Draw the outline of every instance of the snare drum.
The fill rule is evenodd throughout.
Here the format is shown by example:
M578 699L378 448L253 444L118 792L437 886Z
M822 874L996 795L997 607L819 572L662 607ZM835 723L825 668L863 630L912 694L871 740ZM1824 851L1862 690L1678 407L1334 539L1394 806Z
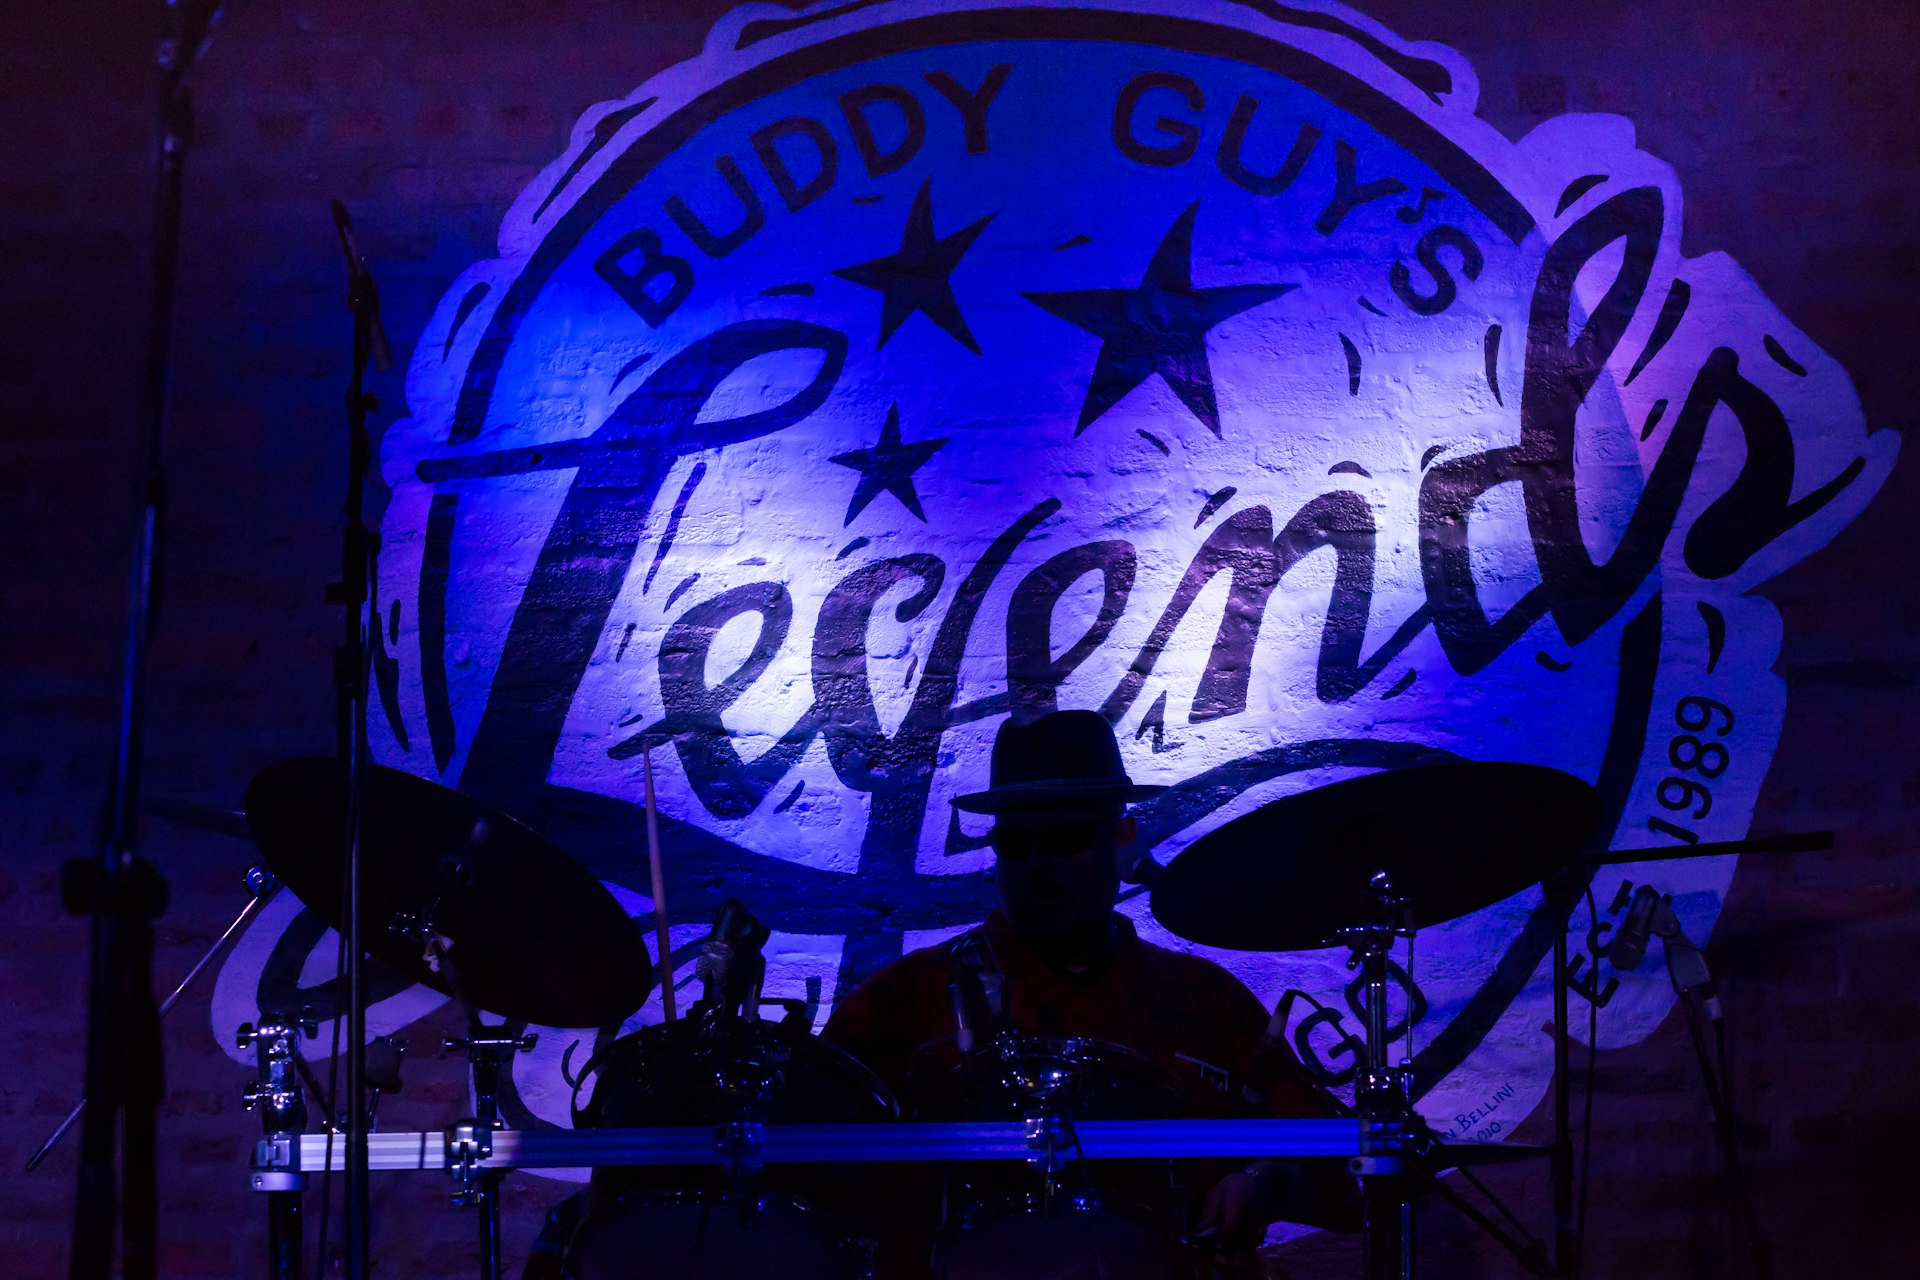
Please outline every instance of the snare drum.
M713 1280L780 1275L856 1280L868 1272L868 1253L849 1225L859 1194L859 1170L841 1166L779 1165L737 1179L710 1167L607 1167L593 1171L586 1214L568 1250L567 1269L573 1280L610 1280L645 1275L651 1280ZM878 1077L844 1051L788 1024L705 1017L651 1026L616 1041L583 1072L594 1080L589 1103L575 1107L575 1128L715 1125L741 1120L773 1124L833 1124L897 1120L897 1105Z

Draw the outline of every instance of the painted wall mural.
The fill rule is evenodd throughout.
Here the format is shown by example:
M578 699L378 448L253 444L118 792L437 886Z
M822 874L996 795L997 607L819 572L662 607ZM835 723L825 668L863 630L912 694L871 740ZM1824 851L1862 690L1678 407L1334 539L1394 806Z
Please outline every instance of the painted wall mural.
M1114 722L1133 775L1171 788L1139 811L1158 859L1275 798L1352 773L1450 756L1550 764L1601 788L1617 848L1743 836L1785 711L1778 613L1754 589L1825 543L1869 502L1895 458L1893 434L1868 431L1847 377L1724 255L1682 256L1680 186L1617 116L1561 116L1513 143L1476 117L1474 72L1450 49L1405 41L1342 6L1193 0L1058 6L900 0L732 13L697 57L590 111L506 216L499 254L454 282L412 356L407 418L386 429L377 759L481 796L550 835L640 912L648 910L639 752L656 747L675 944L691 948L722 898L736 893L774 927L768 988L820 1010L887 960L979 920L994 900L983 827L948 801L982 785L992 733L1011 712L1090 706ZM1535 890L1423 934L1403 983L1425 1113L1450 1135L1493 1139L1532 1110L1548 1085L1551 928ZM1288 1016L1302 1059L1336 1085L1352 1077L1358 1018L1341 951L1214 955ZM330 1006L334 939L294 903L258 922L222 972L213 1017L220 1038L263 1003ZM1656 884L1704 941L1737 867L1723 858L1619 868L1596 879L1598 940L1620 880ZM1646 1036L1673 999L1660 965L1574 974L1607 1046ZM516 1063L516 1119L567 1123L561 1032ZM370 1022L394 1031L442 999L388 982ZM1122 904L1148 938L1175 946L1135 895Z

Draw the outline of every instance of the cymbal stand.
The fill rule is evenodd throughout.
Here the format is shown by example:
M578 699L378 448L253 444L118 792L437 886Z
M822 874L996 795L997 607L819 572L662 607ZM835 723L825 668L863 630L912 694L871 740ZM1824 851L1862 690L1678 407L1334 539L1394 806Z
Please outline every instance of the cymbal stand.
M503 1125L498 1101L501 1070L517 1052L531 1051L539 1040L536 1034L512 1034L505 1025L486 1025L461 981L448 938L438 931L436 921L442 899L437 899L424 917L397 917L390 927L395 934L422 940L433 956L435 971L444 978L466 1015L468 1035L444 1038L442 1052L463 1052L468 1058L474 1098L473 1114L452 1126L448 1135L447 1170L460 1186L450 1199L456 1207L478 1207L481 1280L498 1280L502 1273L499 1187L503 1172L478 1168L478 1162L492 1154L492 1133ZM456 856L442 860L443 890L451 890L472 873Z
M1396 893L1385 871L1377 871L1369 880L1371 922L1340 930L1335 938L1349 947L1348 968L1359 968L1365 994L1367 1064L1356 1089L1356 1109L1363 1120L1362 1155L1352 1163L1363 1182L1363 1274L1367 1280L1410 1280L1414 1273L1413 1171L1407 1160L1413 1129L1411 1063L1386 1066L1390 1051L1388 1036L1389 953L1397 938L1413 935L1410 905Z
M538 1042L535 1034L513 1035L502 1026L483 1026L476 1011L469 1019L469 1033L465 1038L445 1037L443 1052L463 1052L468 1056L475 1103L473 1116L455 1124L449 1144L450 1153L457 1153L463 1158L449 1162L449 1171L461 1185L451 1198L454 1206L479 1208L479 1241L482 1280L498 1280L501 1274L501 1238L499 1188L503 1172L479 1169L474 1162L491 1154L491 1134L503 1124L498 1102L501 1070L517 1052L530 1051Z
M242 1024L236 1034L237 1046L255 1051L258 1077L242 1096L247 1110L259 1109L265 1133L250 1181L252 1189L266 1193L268 1200L268 1275L274 1280L302 1280L303 1238L301 1197L306 1181L304 1173L285 1167L284 1148L296 1145L307 1124L307 1110L297 1069L300 1060L299 1041L302 1034L312 1038L318 1031L311 1011L304 1011L296 1018L265 1012L258 1023Z

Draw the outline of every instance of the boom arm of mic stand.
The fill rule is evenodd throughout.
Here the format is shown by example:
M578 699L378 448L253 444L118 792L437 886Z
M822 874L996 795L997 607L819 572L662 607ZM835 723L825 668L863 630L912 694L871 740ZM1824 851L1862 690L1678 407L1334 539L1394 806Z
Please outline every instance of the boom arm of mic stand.
M278 879L263 867L255 867L248 872L248 883L254 895L227 928L192 967L172 992L158 1007L158 1016L163 1019L181 996L242 928L252 920L281 887ZM39 1166L79 1120L87 1108L88 1100L83 1096L59 1125L26 1162L24 1171L32 1172Z
M1832 847L1834 833L1825 831L1791 833L1729 841L1689 844L1643 849L1609 850L1576 858L1574 865L1588 867L1749 853L1788 853L1821 851Z

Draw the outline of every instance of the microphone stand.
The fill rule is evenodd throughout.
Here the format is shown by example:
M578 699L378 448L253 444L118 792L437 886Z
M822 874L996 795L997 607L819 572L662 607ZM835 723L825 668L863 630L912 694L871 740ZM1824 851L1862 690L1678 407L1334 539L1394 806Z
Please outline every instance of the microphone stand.
M141 439L135 462L137 509L115 759L96 859L70 861L63 871L63 898L70 912L92 914L84 1095L90 1100L84 1119L69 1269L71 1280L105 1280L112 1271L116 1215L116 1137L125 1216L120 1223L123 1274L130 1280L149 1280L157 1270L156 1112L163 1091L161 1038L151 984L153 921L164 909L168 893L163 876L137 853L138 804L146 709L148 650L157 611L165 493L164 432L184 169L193 130L189 74L204 51L218 7L170 0L168 34L157 50L160 70L158 176L151 244L151 286Z
M378 290L352 236L351 222L343 205L335 200L331 210L349 272L348 304L353 318L352 358L347 396L348 462L342 578L334 598L347 609L343 644L335 652L334 674L338 701L337 744L347 781L344 894L348 1000L345 1162L343 1224L347 1280L366 1280L370 1255L368 1148L368 1122L360 1104L366 1089L366 944L362 934L362 861L368 775L367 708L371 647L367 628L377 625L371 602L377 552L375 540L365 525L365 486L371 455L366 415L379 407L377 398L364 390L364 374L370 358L383 368L392 363L380 322Z
M1569 1065L1567 922L1593 871L1603 866L1748 853L1791 853L1823 850L1832 846L1832 832L1801 832L1729 841L1696 843L1648 849L1605 850L1576 857L1565 872L1542 883L1548 904L1567 917L1555 931L1553 993L1555 1116L1552 1166L1555 1229L1554 1274L1563 1280L1575 1274L1578 1241L1574 1227ZM1687 1012L1703 1068L1709 1075L1709 1100L1715 1103L1717 1130L1724 1136L1732 1131L1712 1084L1703 1039L1694 1024L1699 1014L1676 982ZM1753 1231L1757 1271L1768 1274L1755 1224ZM1729 1166L1737 1169L1737 1156L1728 1145ZM1584 1220L1579 1225L1579 1235L1584 1236Z

